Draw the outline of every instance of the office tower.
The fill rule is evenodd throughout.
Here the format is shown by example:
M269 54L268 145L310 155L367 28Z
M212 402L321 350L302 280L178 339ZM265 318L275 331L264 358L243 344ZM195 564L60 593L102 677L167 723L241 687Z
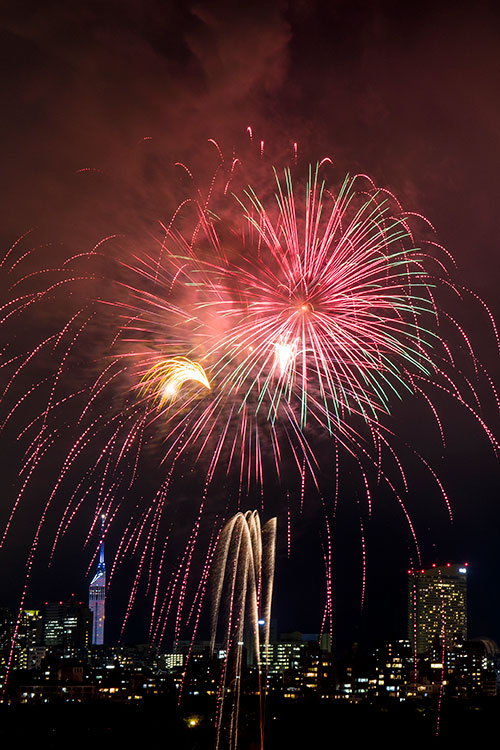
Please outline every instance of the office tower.
M30 669L35 668L45 650L41 645L42 641L42 616L39 610L24 610L20 612L6 608L0 608L0 663L8 661L12 645L14 649L12 655L12 663L15 669ZM16 632L15 643L11 643Z
M449 648L454 645L458 638L467 639L467 564L448 564L440 566L435 565L427 569L408 571L408 637L414 648L416 641L416 653L423 654L439 642Z
M89 607L93 615L92 636L92 645L103 645L104 641L105 600L106 586L106 575L104 553L104 538L100 545L99 562L96 571L89 588ZM101 521L104 522L104 516Z
M73 597L67 602L45 603L43 615L43 631L44 645L61 649L67 652L73 652L87 648L90 644L90 638L92 626L92 615L90 609L81 602L77 602Z
M14 663L18 668L25 669L34 669L39 663L41 658L45 652L44 648L40 646L42 640L43 624L42 613L38 610L23 610L20 615L19 620L19 624L14 655Z

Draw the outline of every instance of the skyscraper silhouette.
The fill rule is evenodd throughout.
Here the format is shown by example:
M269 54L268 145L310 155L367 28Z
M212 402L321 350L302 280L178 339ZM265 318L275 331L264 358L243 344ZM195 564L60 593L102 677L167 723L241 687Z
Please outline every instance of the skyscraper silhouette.
M96 571L89 588L89 607L93 614L92 637L92 645L103 645L104 639L105 604L106 582L106 576L104 550L104 539L102 539L100 548L99 561ZM104 524L104 515L101 520Z

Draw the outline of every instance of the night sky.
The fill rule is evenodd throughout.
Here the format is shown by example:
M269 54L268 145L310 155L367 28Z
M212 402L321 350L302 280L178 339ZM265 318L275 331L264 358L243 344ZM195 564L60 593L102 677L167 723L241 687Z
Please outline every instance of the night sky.
M241 8L230 2L107 1L69 3L4 0L0 25L2 213L0 244L3 254L19 236L32 228L38 266L52 262L62 243L76 252L87 250L108 234L123 234L128 248L151 239L159 220L168 221L180 198L172 164L181 160L206 181L217 163L207 138L215 138L225 153L244 151L248 124L279 164L289 159L295 140L304 164L330 155L338 178L361 171L395 193L407 209L425 214L437 229L438 239L456 258L455 281L477 292L500 322L498 243L500 235L500 11L490 3L418 3L409 7L399 2L252 2ZM390 428L400 436L403 458L407 442L426 455L448 491L456 522L451 525L440 493L415 462L409 461L409 507L425 562L469 562L470 637L485 635L500 641L500 609L497 593L500 466L483 431L469 414L444 398L437 401L448 442L443 452L434 423L411 401L395 404ZM334 629L339 649L356 639L405 637L406 573L414 548L398 503L382 489L374 492L373 518L365 522L367 569L365 609L361 615L361 547L359 521L360 484L348 469L342 478L339 505L334 527ZM287 560L285 529L280 528L275 609L279 630L319 631L325 601L321 549L325 526L319 501L306 492L304 513L292 512L292 558ZM85 573L90 553L83 545L89 518L77 521L47 574L47 550L56 521L54 517L45 530L27 601L35 605L45 598L86 597ZM29 495L23 500L3 553L0 605L19 601L25 560L40 505ZM459 313L477 353L496 385L500 387L499 356L489 322L480 305L468 298ZM7 517L19 486L14 429L2 435L2 520ZM129 563L111 590L110 638L116 637L134 563ZM483 384L479 389L485 421L500 438L500 420ZM129 639L144 639L145 608L139 603L139 613L131 622ZM29 346L31 331L19 330L17 336Z

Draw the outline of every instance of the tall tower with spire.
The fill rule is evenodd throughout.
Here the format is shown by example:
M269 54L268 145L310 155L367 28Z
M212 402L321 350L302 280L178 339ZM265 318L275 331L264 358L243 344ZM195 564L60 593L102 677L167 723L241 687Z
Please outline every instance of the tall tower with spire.
M102 535L99 557L99 562L94 576L90 584L89 591L89 607L93 614L92 637L92 645L103 645L104 637L105 603L106 581L106 576L104 552L104 536ZM105 516L101 516L101 529L103 529Z

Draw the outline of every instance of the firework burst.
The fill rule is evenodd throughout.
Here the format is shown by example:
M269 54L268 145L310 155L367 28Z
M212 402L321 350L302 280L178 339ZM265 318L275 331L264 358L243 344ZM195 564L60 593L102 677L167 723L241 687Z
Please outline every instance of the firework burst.
M203 369L200 365L184 357L178 357L163 361L152 367L141 381L141 395L146 396L152 392L160 408L164 406L166 402L172 400L177 396L180 389L186 381L196 381L209 390L210 385Z
M25 417L18 439L25 446L19 490L4 530L4 540L23 496L40 475L49 456L63 456L41 511L27 568L31 569L41 530L53 505L62 503L52 553L78 513L90 503L92 514L88 540L104 514L104 534L123 517L121 537L110 578L126 555L136 555L138 564L125 619L129 615L141 580L152 597L151 640L162 641L166 618L174 612L176 636L185 616L189 572L206 503L215 475L238 485L234 504L256 487L263 496L264 478L270 471L289 487L300 486L303 501L306 474L320 488L321 470L316 445L329 442L338 485L338 454L343 449L359 464L369 507L371 499L366 466L376 471L405 508L400 494L383 465L382 454L388 455L407 484L387 423L392 403L407 394L420 397L440 424L433 394L444 391L474 415L496 449L498 443L480 416L476 392L461 372L441 331L443 317L468 349L476 373L482 368L462 327L439 309L438 297L442 289L459 294L447 271L451 256L431 238L417 248L412 227L417 221L430 231L423 218L406 213L395 198L363 176L347 177L338 189L328 185L329 159L310 168L304 182L287 170L274 173L274 189L264 195L244 183L242 166L236 161L220 164L205 196L193 186L193 194L180 205L154 252L120 253L118 238L107 238L90 252L71 255L60 263L33 270L31 253L19 242L1 263L10 285L0 324L10 342L3 350L5 412L1 429ZM203 467L204 486L190 538L165 586L161 584L166 564L164 533L170 484L194 466ZM155 489L142 506L132 499L153 453L159 471ZM218 532L215 525L195 603L201 601ZM10 333L24 325L31 346L20 351ZM188 620L195 622L194 602Z

